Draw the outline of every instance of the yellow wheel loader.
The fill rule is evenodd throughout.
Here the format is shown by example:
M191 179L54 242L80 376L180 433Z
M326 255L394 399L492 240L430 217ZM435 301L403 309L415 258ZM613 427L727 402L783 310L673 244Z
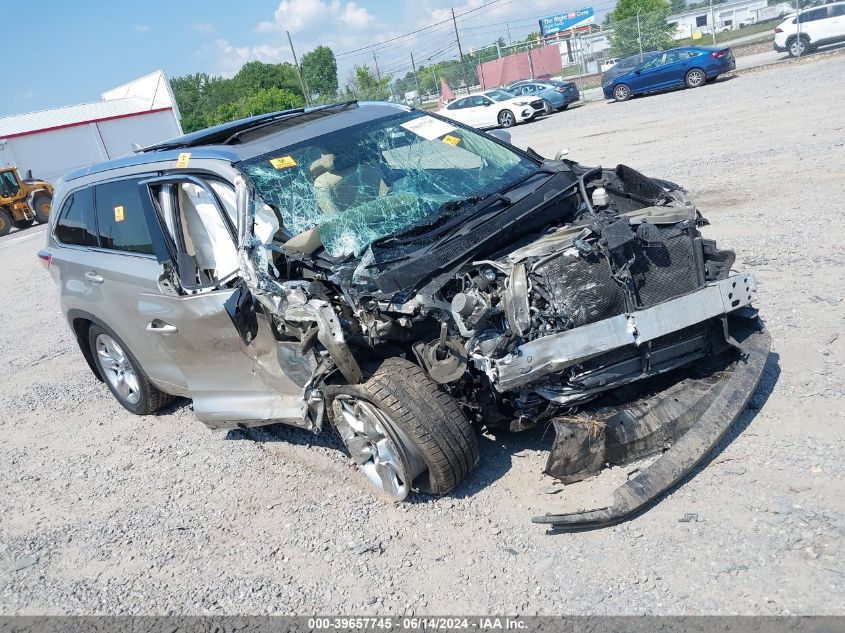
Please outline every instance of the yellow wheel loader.
M20 229L31 226L33 222L44 223L48 220L53 196L53 188L51 184L45 181L34 179L29 172L26 179L22 179L15 167L0 168L0 236L7 235L13 226Z

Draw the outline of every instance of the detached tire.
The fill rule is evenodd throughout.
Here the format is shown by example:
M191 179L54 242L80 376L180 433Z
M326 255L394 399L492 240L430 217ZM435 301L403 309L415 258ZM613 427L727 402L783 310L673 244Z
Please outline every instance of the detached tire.
M123 342L114 334L93 323L89 329L88 337L91 354L102 378L117 401L127 410L138 415L147 415L153 413L170 401L171 397L158 389L151 383L134 357Z
M413 488L413 482L427 471L427 485L422 490L437 495L446 494L458 486L479 462L479 448L475 431L454 398L440 389L419 366L401 358L391 358L384 361L371 377L362 384L339 387L332 395L328 406L330 418L359 468L382 494L395 501L403 500Z
M36 194L33 198L32 204L35 217L35 220L40 224L46 223L49 219L49 215L52 203L52 196L48 193L45 192Z
M12 225L12 220L10 215L4 209L0 209L0 237L7 235L11 231Z

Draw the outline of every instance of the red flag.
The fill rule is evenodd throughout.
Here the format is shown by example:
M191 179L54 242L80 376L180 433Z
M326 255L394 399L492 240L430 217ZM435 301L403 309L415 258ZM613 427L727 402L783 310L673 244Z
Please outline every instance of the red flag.
M441 108L450 102L455 99L455 95L450 88L446 82L444 78L441 78L440 97L439 104Z

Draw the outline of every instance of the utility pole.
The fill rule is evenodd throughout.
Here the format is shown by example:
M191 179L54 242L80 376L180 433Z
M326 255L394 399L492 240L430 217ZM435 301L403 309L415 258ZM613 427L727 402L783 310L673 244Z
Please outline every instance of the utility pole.
M714 0L710 0L710 17L711 29L712 41L714 48L716 45L716 28L714 16L713 1Z
M642 37L640 21L640 13L638 9L636 16L638 37L637 38L639 49L640 62L642 62L643 56Z
M296 52L293 48L293 41L290 37L290 31L285 31L288 35L288 44L290 44L290 52L293 53L293 65L296 66L296 74L299 75L299 83L302 87L302 92L305 96L305 105L311 105L311 97L308 93L308 84L305 83L305 77L302 76L302 70L299 66L299 62L296 58Z
M509 23L507 23L506 26L507 26L508 40L509 45L511 45L513 44L511 36L510 28L509 27Z
M303 90L305 101L308 106L311 102L308 88L298 62L294 47L292 41L291 36L289 31L286 31L287 37L289 41L290 48L292 53L302 89Z
M422 103L422 95L415 65L414 57L412 52L410 52L411 63L415 81L419 102Z
M464 77L467 94L469 93L470 84L466 70L466 66L464 62L464 55L463 55L455 16L454 9L451 9L452 19L453 17L453 23L460 60Z
M380 73L378 65L378 63L375 51L373 51L373 56L375 64L375 69L378 82L379 80L380 82Z

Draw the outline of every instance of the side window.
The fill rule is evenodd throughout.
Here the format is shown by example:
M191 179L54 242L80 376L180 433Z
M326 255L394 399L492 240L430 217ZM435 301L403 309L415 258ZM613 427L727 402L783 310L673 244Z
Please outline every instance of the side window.
M806 23L810 22L824 19L828 17L828 7L821 7L802 13L798 18L799 23Z
M845 16L845 4L837 4L831 5L830 9L830 13L831 17L840 17Z
M100 245L103 248L132 253L155 254L140 195L139 180L129 179L95 186L95 206Z
M152 186L151 191L160 211L165 224L179 251L191 258L196 267L196 273L190 272L190 276L196 275L196 279L183 278L182 282L189 286L206 284L226 278L238 269L236 245L221 213L225 213L235 226L234 190L227 185L216 181L207 182L207 188L190 181L166 183ZM219 209L210 190L214 190L224 209ZM179 270L184 277L186 271Z
M524 94L528 95L532 95L536 93L537 91L537 86L533 85L527 85L524 90Z
M71 194L66 200L61 210L55 230L55 236L61 243L69 245L92 246L97 245L93 216L93 198L91 189L87 187Z

